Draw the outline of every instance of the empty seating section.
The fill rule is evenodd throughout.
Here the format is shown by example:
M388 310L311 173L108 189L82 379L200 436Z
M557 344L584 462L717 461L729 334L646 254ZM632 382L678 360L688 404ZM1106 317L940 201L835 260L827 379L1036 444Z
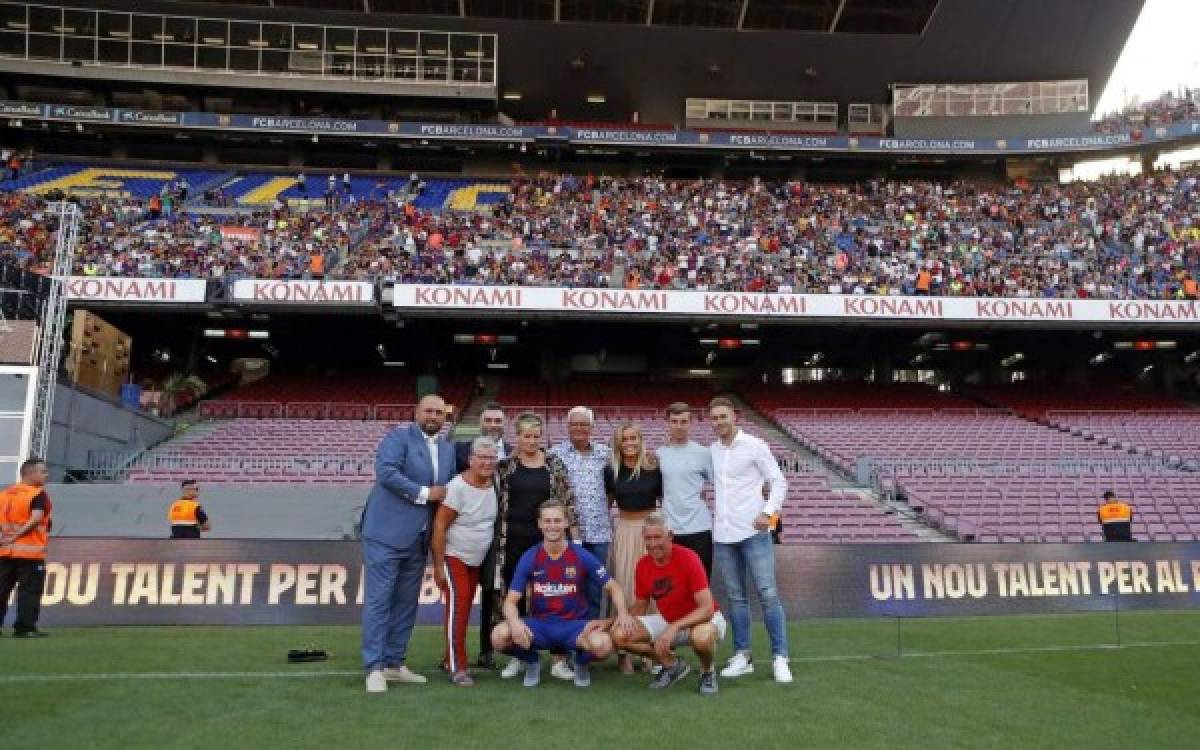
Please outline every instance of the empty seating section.
M918 541L917 537L875 503L863 497L857 490L829 489L826 477L788 476L789 491L782 514L784 526L783 537L784 544L829 543L893 543Z
M1128 451L1167 459L1170 465L1181 464L1192 470L1200 468L1200 410L1177 409L1173 410L1110 411L1091 411L1057 410L1044 412L1047 422L1065 431Z
M970 459L1007 462L1037 461L1046 462L1068 457L1119 458L1113 448L1017 418L1003 411L980 409L973 413L950 413L931 410L777 410L776 416L789 432L804 445L844 470L852 471L858 458L870 458L889 461Z
M741 392L761 412L768 414L780 408L865 409L871 408L888 409L918 409L979 408L979 402L953 392L944 392L923 384L898 384L883 386L819 383L786 387L749 384L742 387Z
M1022 415L1041 419L1049 410L1109 410L1132 411L1150 409L1177 409L1187 406L1183 402L1158 394L1131 389L1096 387L1073 387L1048 390L1017 386L971 387L971 392L986 402L1010 409Z
M907 492L911 504L924 506L932 521L943 522L949 530L985 542L1091 542L1103 540L1095 515L1104 491L1112 490L1135 507L1133 530L1135 539L1146 541L1191 541L1200 538L1200 476L1178 472L1155 474L1117 474L1078 476L990 477L950 476L898 477L895 482Z
M824 384L792 388L745 385L741 393L799 444L849 477L868 459L878 491L895 492L930 523L964 540L988 542L1083 542L1101 539L1095 514L1103 492L1112 490L1135 506L1134 534L1137 539L1168 541L1200 540L1200 471L1187 470L1200 467L1200 410L1155 408L1171 402L1153 395L1128 399L1151 410L1064 410L1088 399L1111 407L1122 402L1122 394L1087 392L1058 399L1014 389L981 390L979 398L917 385L879 386ZM417 384L415 377L370 376L314 379L274 375L203 404L209 416L228 417L200 425L138 460L129 475L130 482L173 482L188 476L214 482L367 484L374 480L374 458L379 440L394 424L411 419ZM669 441L666 404L683 400L693 407L692 439L704 445L716 440L705 410L715 391L703 383L658 381L632 376L596 376L554 384L516 378L504 381L496 394L512 421L520 411L535 411L546 419L544 441L550 446L568 439L567 412L573 405L586 405L595 411L594 439L607 447L621 424L629 420L641 426L649 449ZM741 428L766 440L783 465L789 489L783 511L786 544L915 541L919 539L865 489L849 486L795 450L792 441L743 412ZM441 383L449 402L464 408L474 383L464 378ZM988 404L1006 404L1041 417L1040 422Z
M202 416L218 418L243 417L248 418L347 419L400 421L412 419L417 390L417 380L410 376L340 374L326 378L278 375L272 375L202 403L199 410ZM461 378L448 378L440 382L440 391L455 414L462 410L470 396L471 382Z
M374 478L374 460L379 441L396 423L390 421L278 419L231 419L199 425L140 459L128 476L130 482L160 482L194 478L206 483L239 482L314 482L338 484L370 483Z
M769 392L765 389L747 394L804 446L850 475L859 459L869 459L883 489L898 492L936 524L962 538L983 541L1020 541L1081 542L1101 539L1095 513L1104 492L1110 489L1136 506L1134 537L1167 542L1200 539L1200 474L1172 469L1171 455L1184 462L1200 457L1200 413L1183 410L1115 413L1056 411L1054 405L1090 400L1111 405L1122 403L1123 395L1096 391L1056 397L1015 388L979 389L980 396L1047 419L1050 425L1023 418L1003 409L965 408L966 399L928 389L924 396L908 387L821 386ZM1130 403L1160 406L1172 402L1160 396L1142 395L1127 399ZM884 403L922 404L921 408L878 408Z

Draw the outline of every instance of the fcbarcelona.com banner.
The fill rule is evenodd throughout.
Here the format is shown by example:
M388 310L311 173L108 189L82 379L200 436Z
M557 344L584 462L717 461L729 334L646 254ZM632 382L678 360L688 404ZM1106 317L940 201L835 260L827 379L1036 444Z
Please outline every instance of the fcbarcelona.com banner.
M1020 545L905 544L784 546L777 553L778 584L787 610L792 617L852 617L1011 614L1190 608L1200 605L1200 544ZM220 540L189 541L67 538L52 540L41 619L47 626L174 624L352 624L360 622L363 591L360 545L355 542ZM419 622L429 624L441 622L439 595L428 571L420 593Z
M501 312L546 312L582 315L731 316L789 319L832 318L867 320L906 320L982 322L1042 322L1196 324L1200 319L1200 309L1195 301L1071 300L1003 298L929 297L634 290L425 285L396 285L393 289L393 305L406 310Z
M775 131L713 132L671 128L658 129L611 127L599 128L564 126L423 123L362 119L157 111L0 100L0 118L44 120L158 128L277 133L322 134L356 137L486 142L565 142L582 145L707 149L898 153L1004 154L1097 151L1200 137L1200 121L1188 121L1159 126L1131 129L1117 133L1099 133L1088 130L1068 135L1041 136L1036 133L1005 139L964 137L918 138L808 134Z

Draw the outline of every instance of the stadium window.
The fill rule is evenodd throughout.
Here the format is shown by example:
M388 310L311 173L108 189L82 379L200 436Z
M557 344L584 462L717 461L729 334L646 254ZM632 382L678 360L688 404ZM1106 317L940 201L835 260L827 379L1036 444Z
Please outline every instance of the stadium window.
M1026 379L1026 372L1018 370L1010 373L1010 383L1024 382Z

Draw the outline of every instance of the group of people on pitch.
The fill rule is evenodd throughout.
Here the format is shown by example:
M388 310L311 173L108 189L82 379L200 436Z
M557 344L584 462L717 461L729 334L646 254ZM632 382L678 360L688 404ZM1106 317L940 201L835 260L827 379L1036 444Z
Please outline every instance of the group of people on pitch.
M447 408L440 396L428 395L417 404L414 422L394 429L382 440L376 462L376 482L364 510L362 528L365 577L362 650L368 693L385 692L389 682L424 683L427 678L407 667L406 658L427 558L431 552L434 579L443 596L446 644L442 665L456 686L473 686L466 653L467 626L477 587L482 587L479 668L495 668L494 651L513 657L500 675L536 687L542 675L541 651L552 653L552 675L584 688L592 682L588 666L617 652L620 671L632 674L636 656L654 673L651 688L666 689L688 675L692 667L674 651L686 645L699 657L701 694L718 692L714 659L728 627L733 631L734 653L719 674L731 679L752 673L748 592L752 586L760 601L771 644L773 678L791 683L785 618L776 587L771 533L786 494L786 481L766 442L739 430L732 402L714 398L707 412L717 438L708 448L691 441L692 411L685 403L667 408L668 442L652 453L636 425L625 423L616 430L610 447L593 440L595 417L587 407L574 407L567 414L567 440L550 448L543 446L544 420L527 412L514 420L515 444L504 441L507 422L502 406L489 403L480 416L480 437L455 444L442 437ZM715 558L728 598L728 622L714 600L709 583ZM714 512L704 502L703 491L712 484Z

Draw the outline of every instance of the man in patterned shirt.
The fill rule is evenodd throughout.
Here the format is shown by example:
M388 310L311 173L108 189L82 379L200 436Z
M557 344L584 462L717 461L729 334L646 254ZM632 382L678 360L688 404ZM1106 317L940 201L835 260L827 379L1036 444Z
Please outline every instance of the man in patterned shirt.
M574 497L582 539L582 546L603 564L607 562L612 536L612 525L604 482L604 469L612 459L608 446L593 442L594 420L593 412L585 406L575 406L567 413L568 440L555 446L551 451L563 460L567 468L567 478ZM593 619L600 617L603 598L603 588L590 579L587 584L588 616Z

